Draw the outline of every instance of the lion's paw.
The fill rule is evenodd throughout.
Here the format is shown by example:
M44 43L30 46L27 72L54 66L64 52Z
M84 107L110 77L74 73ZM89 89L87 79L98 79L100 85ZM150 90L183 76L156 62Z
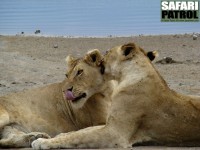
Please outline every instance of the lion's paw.
M48 142L48 139L47 139L40 138L32 142L31 147L32 145L32 148L37 150L42 149L50 149L50 144L52 143Z
M29 141L31 143L35 140L39 138L48 138L46 139L51 138L48 134L39 132L32 132L27 134L23 137L28 140L25 141Z
M47 138L45 139L51 138L48 134L41 132L30 132L32 133L28 133L27 136L35 138L35 140L39 138Z

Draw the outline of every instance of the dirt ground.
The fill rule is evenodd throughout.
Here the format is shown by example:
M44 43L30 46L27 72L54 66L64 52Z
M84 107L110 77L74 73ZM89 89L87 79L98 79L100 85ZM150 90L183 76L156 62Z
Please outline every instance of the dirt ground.
M51 37L40 37L8 36L0 36L0 95L4 95L13 92L21 91L27 89L44 86L48 84L62 81L65 77L65 72L66 68L65 61L66 56L70 54L79 57L85 54L88 50L96 48L104 52L114 46L130 42L135 42L146 50L157 50L159 53L159 57L153 62L158 70L167 82L170 87L175 90L187 94L191 94L200 95L200 36L197 40L193 40L192 35L186 34L181 35L170 35L148 36L122 37L110 38L73 38ZM170 57L179 63L165 64L155 63L156 62L164 57Z

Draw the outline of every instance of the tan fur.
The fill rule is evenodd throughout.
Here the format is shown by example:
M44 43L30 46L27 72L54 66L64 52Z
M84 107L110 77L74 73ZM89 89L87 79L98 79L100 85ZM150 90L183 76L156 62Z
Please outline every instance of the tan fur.
M110 102L103 93L99 92L86 97L88 98L81 99L75 102L70 101L65 99L64 93L67 87L73 79L71 78L65 80L61 83L57 83L41 88L25 91L26 92L14 93L0 98L0 129L1 135L0 144L0 148L5 147L30 147L31 142L36 139L41 137L45 138L49 138L49 135L54 136L60 133L64 133L81 129L86 127L105 124L106 120L107 113ZM68 67L68 72L80 66L84 68L85 62L81 61L75 61L75 58L70 57L72 63ZM92 84L97 84L94 81L95 76L87 76L90 80L86 83L78 86L83 90L85 86L92 86ZM88 75L94 74L92 70L87 67L86 73L88 70Z
M104 126L91 127L67 134L63 134L60 136L50 139L38 139L31 144L34 149L67 148L112 148L116 147L121 148L126 148L130 147L134 144L151 141L161 144L168 145L183 145L194 146L199 145L200 141L200 97L183 95L170 90L163 78L160 75L153 66L149 59L146 57L146 53L133 43L132 43L116 47L110 50L104 59L105 72L104 77L105 80L116 79L119 85L115 87L111 96L112 100L110 111L106 125Z

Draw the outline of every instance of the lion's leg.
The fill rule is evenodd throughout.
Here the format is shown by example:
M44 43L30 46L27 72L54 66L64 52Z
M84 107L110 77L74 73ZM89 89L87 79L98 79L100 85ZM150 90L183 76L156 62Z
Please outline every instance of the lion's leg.
M117 137L113 131L109 130L104 126L93 126L95 127L91 127L77 131L65 134L61 134L61 135L51 139L41 139L41 138L34 141L33 140L32 147L35 149L46 149L67 148L108 148L113 147L111 148L119 147L123 147L121 144L123 141L120 141L120 136Z
M0 105L0 129L6 125L9 124L9 115L7 111Z
M39 138L49 138L48 134L37 132L26 133L14 127L16 126L10 125L11 126L6 126L2 129L1 134L0 147L8 148L26 147L30 147L32 142L33 141Z

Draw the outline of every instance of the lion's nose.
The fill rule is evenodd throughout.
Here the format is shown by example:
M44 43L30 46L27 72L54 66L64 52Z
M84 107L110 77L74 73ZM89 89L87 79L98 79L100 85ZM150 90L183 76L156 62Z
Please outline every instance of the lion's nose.
M68 91L72 91L73 89L73 85L72 87L68 89Z

